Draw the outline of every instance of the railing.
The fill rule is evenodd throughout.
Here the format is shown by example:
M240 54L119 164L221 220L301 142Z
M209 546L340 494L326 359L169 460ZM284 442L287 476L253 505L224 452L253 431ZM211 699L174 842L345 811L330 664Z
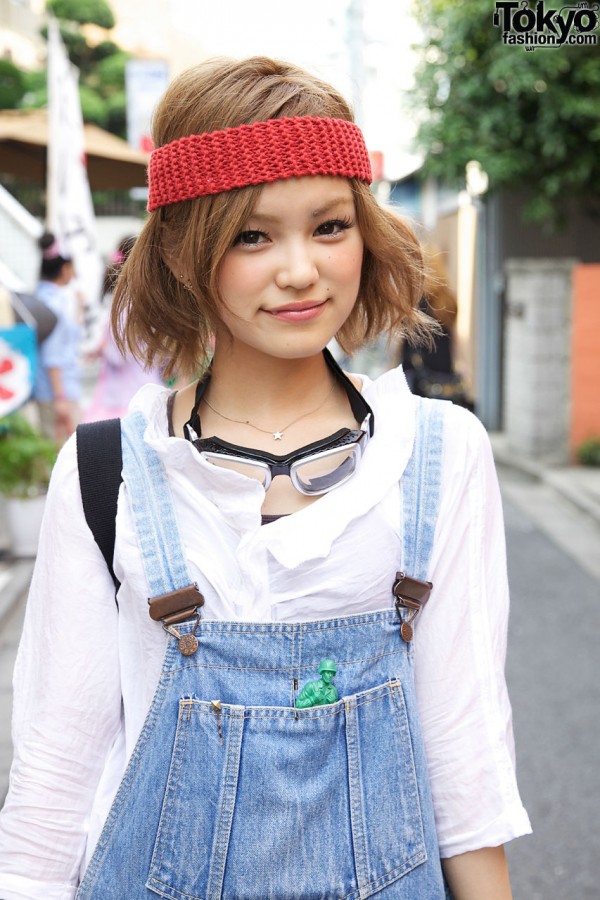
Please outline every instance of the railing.
M0 186L0 233L2 237L0 244L0 282L10 289L31 292L35 289L38 277L40 255L37 242L43 231L43 225L22 206L6 189Z

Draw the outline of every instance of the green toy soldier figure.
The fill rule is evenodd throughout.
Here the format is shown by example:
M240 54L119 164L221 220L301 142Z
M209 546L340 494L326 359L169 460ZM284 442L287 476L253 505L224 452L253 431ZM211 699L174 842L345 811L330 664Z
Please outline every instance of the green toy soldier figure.
M308 682L301 691L295 703L295 708L306 708L334 703L340 698L336 686L332 684L332 680L336 673L336 667L334 661L330 659L325 659L321 661L318 670L322 679Z

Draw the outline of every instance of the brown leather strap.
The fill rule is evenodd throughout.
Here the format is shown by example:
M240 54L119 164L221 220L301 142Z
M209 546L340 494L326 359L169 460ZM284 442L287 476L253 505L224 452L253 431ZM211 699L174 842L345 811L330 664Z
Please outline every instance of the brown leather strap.
M395 581L392 589L398 605L404 606L413 610L420 611L427 602L430 596L433 585L431 582L421 580L408 576L403 572L397 572Z
M150 617L155 621L161 621L167 625L172 625L186 620L192 617L199 608L203 606L205 601L196 584L194 583L183 588L152 598L148 599Z

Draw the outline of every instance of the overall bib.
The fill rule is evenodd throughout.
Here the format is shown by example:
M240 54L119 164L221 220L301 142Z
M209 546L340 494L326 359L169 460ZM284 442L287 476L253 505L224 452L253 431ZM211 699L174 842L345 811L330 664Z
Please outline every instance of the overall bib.
M181 636L195 631L199 649L191 656L183 656L176 637L170 637L154 699L97 845L75 900L151 900L157 896L179 900L361 900L376 894L383 900L444 900L447 895L442 874L414 690L412 646L401 638L399 613L394 609L302 623L188 622L176 627ZM190 585L163 464L143 440L145 420L138 412L123 420L123 472L152 597ZM426 579L437 513L443 436L443 405L437 401L418 401L417 429L412 457L401 481L403 504L403 569L415 578ZM317 675L320 661L335 659L338 702L306 709L293 707L300 688Z

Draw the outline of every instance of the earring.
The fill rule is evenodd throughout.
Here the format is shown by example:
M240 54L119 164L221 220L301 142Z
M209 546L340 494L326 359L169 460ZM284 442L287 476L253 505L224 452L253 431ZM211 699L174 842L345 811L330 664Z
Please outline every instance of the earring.
M185 279L185 275L183 273L179 273L179 278L182 282L185 289L189 291L192 291L192 286L190 281Z

